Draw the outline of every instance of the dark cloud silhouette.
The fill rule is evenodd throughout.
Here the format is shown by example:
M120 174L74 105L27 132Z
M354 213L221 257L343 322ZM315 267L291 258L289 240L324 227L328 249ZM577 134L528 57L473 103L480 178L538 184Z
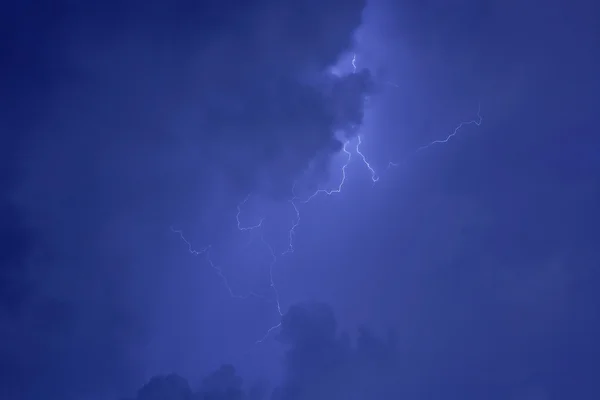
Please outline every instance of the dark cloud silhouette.
M243 398L242 383L242 378L237 375L235 369L232 365L224 365L205 378L203 380L199 392L200 398L208 400L240 400Z
M359 399L376 398L395 398L404 393L399 390L405 383L399 367L400 357L393 340L381 340L364 327L359 328L355 346L351 343L348 334L337 332L336 322L330 306L320 303L316 304L312 303L293 306L283 319L280 337L288 346L285 359L286 373L283 385L274 391L273 398L279 400L349 398Z
M66 155L76 150L79 157L86 156L97 165L98 157L108 152L126 151L133 161L150 150L184 144L177 141L185 139L203 165L230 169L223 178L238 176L237 184L252 188L259 179L269 178L287 185L319 151L337 151L333 131L361 122L361 99L367 90L368 72L337 79L325 73L325 68L351 47L353 30L359 26L364 1L353 1L340 10L331 3L305 2L300 6L277 2L260 2L242 8L240 2L220 3L209 12L211 5L181 1L172 5L159 1L149 4L140 2L106 3L101 6L63 4L52 5L48 16L39 16L40 8L15 6L7 28L11 41L5 51L12 95L24 103L37 91L41 115L35 115L37 136L33 146L52 156L49 139ZM18 84L26 79L34 86L28 91ZM31 113L30 106L23 104L15 111ZM282 176L264 176L274 169ZM125 154L108 154L119 161ZM48 84L40 94L40 84Z
M212 400L272 399L273 400L398 398L394 396L407 393L405 386L407 382L402 378L402 358L392 336L387 340L382 340L364 327L360 329L355 346L351 342L348 335L337 331L335 318L331 306L321 303L303 303L291 307L282 320L282 328L278 337L287 347L284 359L285 374L283 383L269 394L263 385L254 385L247 389L243 385L242 378L237 375L233 366L225 365L204 378L198 390L191 391L186 380L176 375L158 376L151 379L138 393L136 400L164 400L179 399Z
M241 377L237 376L235 369L232 365L226 364L221 367L204 378L201 385L197 390L193 390L186 379L176 374L161 375L151 378L138 392L134 400L246 400L258 400L266 398L266 392L263 386L255 385L249 387L247 391L242 386L243 381Z
M279 338L287 345L283 365L285 373L282 382L269 393L263 385L246 387L232 365L225 365L205 378L198 389L191 390L185 379L173 375L154 377L138 392L137 400L172 400L176 399L217 400L269 399L274 400L333 399L482 399L513 399L546 398L551 393L561 396L576 392L584 398L592 398L592 376L579 377L583 386L577 387L568 384L571 380L567 373L538 365L534 367L530 360L521 365L514 364L516 360L524 361L511 350L503 350L501 354L482 354L473 368L464 369L465 364L473 361L471 351L478 346L470 332L465 331L461 337L453 337L452 333L440 335L450 342L444 349L434 347L411 349L403 347L395 333L391 332L386 336L376 334L364 326L360 327L353 342L347 333L335 331L336 322L330 306L320 303L305 303L292 306L284 317ZM531 358L537 358L538 345L530 346ZM496 346L500 349L508 343L507 339L499 339ZM480 323L491 323L493 317ZM473 329L478 329L476 325L469 326Z
M164 376L155 376L139 390L136 399L139 400L161 400L165 399L180 400L188 400L192 398L192 391L187 381L183 378L175 374L171 374Z
M6 133L1 148L2 197L0 206L2 237L12 237L1 242L2 329L0 357L8 370L38 377L39 382L21 383L17 378L5 382L25 398L52 395L68 396L122 386L135 369L136 350L150 319L154 296L171 263L165 253L148 257L147 249L164 247L162 234L173 222L198 210L231 209L250 189L275 198L289 195L292 183L314 159L326 159L341 148L335 131L350 129L362 122L362 98L371 89L368 71L344 77L333 76L325 70L352 46L352 32L360 25L364 0L353 0L338 8L338 2L224 1L142 1L86 3L38 1L4 3L0 12L2 87L0 129ZM38 326L42 319L55 328Z

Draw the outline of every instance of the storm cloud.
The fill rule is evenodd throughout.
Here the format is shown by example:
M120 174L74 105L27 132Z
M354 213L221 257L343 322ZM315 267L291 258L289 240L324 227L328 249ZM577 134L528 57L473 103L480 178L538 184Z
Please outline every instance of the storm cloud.
M14 178L2 186L2 235L13 237L20 231L23 245L4 241L2 248L3 315L2 350L3 369L21 376L39 376L39 381L23 383L17 377L6 383L14 392L72 394L122 385L136 369L135 344L144 336L147 314L160 283L171 266L167 255L159 251L149 256L149 249L159 249L170 224L187 216L230 210L249 190L276 198L289 196L292 182L316 159L326 159L340 150L339 130L349 135L362 120L362 99L372 89L368 70L345 76L335 76L327 71L353 45L353 32L360 24L364 1L352 0L339 7L336 1L266 1L249 3L241 1L145 1L86 3L37 1L3 4L2 17L2 84L5 89L0 126L7 134L2 149L2 174ZM50 369L59 359L64 368Z
M592 2L440 1L330 1L131 1L87 2L32 0L1 5L0 18L0 398L5 399L107 400L125 395L139 398L294 400L328 398L477 399L598 398L595 371L598 333L597 206L600 200L597 122L598 73L596 4ZM298 204L302 220L292 237L295 252L281 255L289 246L289 229L300 220L289 201L293 191L303 199L314 188L336 188L342 175L346 177L343 192ZM363 159L352 142L350 164L343 170L342 142L361 132ZM440 143L460 122L474 119L479 104L483 123L464 127L447 142ZM211 246L210 263L187 250ZM264 217L261 229L240 231L236 228L255 224ZM381 178L374 186L366 159Z

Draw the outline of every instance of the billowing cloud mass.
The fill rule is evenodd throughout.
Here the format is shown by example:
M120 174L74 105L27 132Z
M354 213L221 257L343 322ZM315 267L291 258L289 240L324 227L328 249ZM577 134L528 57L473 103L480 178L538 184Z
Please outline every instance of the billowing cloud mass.
M270 388L259 382L244 382L232 365L224 365L204 378L199 385L193 386L185 379L175 374L160 375L152 378L138 391L135 400L241 400L376 399L539 399L546 399L547 393L539 388L537 376L516 377L499 373L507 371L496 370L494 375L489 373L460 375L451 370L464 363L463 353L472 346L466 337L452 339L452 345L459 346L455 351L444 353L431 349L430 353L422 351L416 359L414 352L403 349L395 333L391 332L386 336L379 335L363 327L359 329L355 340L351 340L349 334L338 330L333 312L327 304L317 303L306 303L293 306L283 319L282 329L279 339L285 343L286 349L282 367L285 371L283 382ZM495 367L512 356L498 355L493 362ZM487 360L479 368L488 367ZM507 370L515 368L506 364Z
M231 208L250 190L274 197L288 196L292 183L314 159L325 159L341 149L335 132L346 129L348 135L362 121L362 99L371 87L367 70L339 78L326 72L353 44L353 32L360 24L365 0L338 1L133 1L83 2L42 1L12 2L0 12L3 97L0 128L5 134L1 148L2 177L1 236L16 238L2 243L1 371L10 371L14 378L4 383L7 392L35 396L42 392L64 396L123 386L140 362L134 348L144 334L160 283L172 267L168 255L160 251L170 224L193 215L206 222L206 215ZM200 233L213 228L198 224ZM17 177L8 183L3 175Z
M598 141L598 2L389 0L296 0L53 0L17 0L0 6L0 400L109 400L129 396L137 400L506 399L597 399L598 341L598 207L600 203ZM290 225L299 220L289 201L296 177L299 197L314 186L334 188L342 161L340 140L360 132L365 137L362 150L381 178L376 186L355 147L343 193L298 205L303 218L293 239L296 252L284 256ZM195 250L212 244L210 255L237 294L259 293L243 300L234 297L204 256L195 257L175 230L180 230ZM478 102L483 122L421 152L416 149L450 134L457 123L474 119ZM240 225L254 224L264 216L262 229L239 232L236 223L236 205L253 192L240 211ZM363 121L363 103L374 90L371 74L364 67L377 71L378 90ZM355 50L357 71L349 64ZM354 329L362 321L372 329Z

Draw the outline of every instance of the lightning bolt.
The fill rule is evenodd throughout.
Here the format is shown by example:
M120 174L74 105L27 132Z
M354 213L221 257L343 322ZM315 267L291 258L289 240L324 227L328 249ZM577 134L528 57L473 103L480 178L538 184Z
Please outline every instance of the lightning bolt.
M274 282L273 274L273 270L275 265L277 261L277 257L271 245L264 240L264 237L261 236L261 239L270 252L272 259L269 265L270 287L274 293L276 306L280 317L280 322L274 325L266 331L265 335L261 338L256 341L255 344L259 344L264 342L270 335L273 331L281 327L281 317L283 317L283 313L281 309L280 298L279 293L276 286Z
M260 218L258 223L254 225L248 226L245 227L241 225L240 219L240 215L242 211L241 207L247 202L251 195L249 193L242 202L237 205L237 212L236 216L237 226L238 230L243 231L249 231L262 227L262 224L264 220L264 216Z
M346 170L352 159L352 154L347 148L350 142L346 141L343 146L342 150L347 156L346 161L341 168L341 178L338 186L332 189L318 189L307 198L303 200L300 200L300 203L305 204L309 203L313 199L320 194L324 194L329 196L335 193L340 193L346 180ZM289 201L293 208L294 209L296 218L293 220L292 225L288 231L288 235L289 239L288 244L288 248L281 254L283 255L294 252L295 250L293 242L296 233L295 231L300 223L300 211L296 202L299 199L295 192L296 182L293 183L292 190L293 198Z
M324 194L328 196L336 193L340 193L345 182L346 178L346 170L352 158L352 154L346 149L350 141L346 141L343 146L343 152L347 155L347 159L341 169L342 176L339 184L336 188L328 190L329 189L318 189L311 195L306 199L301 202L305 204L309 202L319 194Z
M295 251L294 242L296 232L301 220L301 207L320 195L330 196L341 192L346 181L348 167L353 158L348 148L350 141L343 143L342 152L346 155L346 159L340 170L341 176L338 185L330 189L317 189L305 199L301 199L296 193L296 181L292 186L292 198L288 201L293 208L295 216L287 232L288 242L287 248L279 254L284 256ZM264 296L252 291L245 295L240 295L233 290L224 271L211 257L211 244L196 251L181 230L177 230L171 227L172 232L178 234L187 247L191 255L204 255L208 264L218 275L232 298L245 299L252 297L269 300ZM271 259L268 265L269 275L269 287L272 293L272 301L274 301L276 310L280 318L278 323L270 327L260 339L256 340L255 344L263 343L274 331L281 327L281 318L284 314L281 307L280 294L274 279L274 270L278 260L275 250L265 239L261 233L261 241L268 251ZM464 126L473 124L479 127L482 122L482 118L480 114L480 106L478 104L477 119L462 122L447 136L443 139L433 141L416 149L413 154L420 152L436 144L448 143ZM263 216L253 225L244 226L240 218L243 207L252 195L248 194L237 206L236 216L237 228L240 232L246 232L261 229L265 220ZM362 136L358 135L354 151L360 158L362 162L371 175L373 185L381 179L360 148L363 142ZM354 52L351 62L354 74L357 69L357 56ZM398 167L401 163L389 161L387 168ZM385 82L387 84L398 87L394 82Z
M339 184L332 189L318 189L305 199L299 202L303 204L307 204L316 197L321 194L328 196L339 193L341 193L343 187L346 180L347 168L352 159L352 153L347 149L351 141L346 141L343 146L342 150L347 156L345 163L341 166L341 178ZM288 233L289 240L287 249L281 254L284 255L295 252L293 240L296 233L295 231L300 223L300 210L296 202L299 199L295 192L296 182L293 183L292 190L293 198L289 201L295 212L296 217L293 221ZM273 280L273 267L277 260L274 250L267 242L264 242L268 247L271 253L272 259L269 270L270 271L271 287L275 294L279 314L283 317L279 301L279 295ZM366 160L365 156L358 150L361 143L359 136L359 141L356 147L356 152L361 156L368 168L372 173L373 182L376 182L379 178L374 170ZM281 322L268 329L264 337L256 341L256 345L265 341L272 332L281 326ZM354 57L353 66L355 60Z
M211 244L199 250L195 250L190 242L186 238L182 230L178 230L171 227L171 232L178 234L184 243L188 246L188 250L191 254L196 256L201 255L205 255L207 261L211 268L215 270L217 274L221 279L224 285L232 298L244 300L253 297L264 299L265 297L261 295L251 291L246 295L242 295L235 293L230 284L227 277L220 266L214 262L210 256Z
M192 245L185 237L182 230L178 230L174 229L172 226L170 228L172 232L178 234L183 242L187 245L188 249L189 252L193 255L199 255L207 253L211 246L212 245L209 245L205 247L200 250L194 250L193 246Z
M464 127L462 126L473 125L480 126L482 122L481 109L480 104L478 104L477 119L472 120L463 122L456 126L454 130L445 138L440 140L435 140L427 144L417 148L416 152L419 152L428 148L436 144L441 144L446 143L458 134L458 132Z
M299 225L300 221L300 212L297 205L295 201L297 198L294 192L295 183L292 189L293 198L289 202L292 206L296 214L296 218L292 221L292 225L288 232L289 241L288 248L281 254L284 255L294 252L293 242L295 235L295 228Z
M347 148L350 142L346 141L343 146L342 150L347 156L346 161L341 168L341 178L338 186L332 189L318 189L311 195L307 198L303 200L299 200L295 192L296 182L292 185L292 193L293 197L289 202L292 206L294 210L296 218L292 221L292 225L288 231L288 238L289 236L288 247L280 255L284 255L295 252L294 244L295 230L300 223L300 210L296 202L300 201L300 203L305 204L309 202L321 193L329 196L335 193L340 193L345 182L346 178L346 170L352 158L352 154ZM283 314L281 307L279 297L279 293L274 282L273 275L273 270L277 261L277 257L273 248L265 241L263 236L262 240L269 250L272 258L269 268L270 280L270 286L274 294L278 313L282 318ZM268 329L263 337L256 341L255 344L259 344L264 342L269 337L272 332L281 327L281 321Z
M171 227L172 232L178 234L180 238L186 245L190 254L195 256L204 255L208 264L217 274L228 291L229 295L233 298L243 300L253 297L265 300L267 297L252 291L244 295L236 293L231 286L227 277L222 268L211 257L210 250L212 249L212 245L205 246L199 250L195 250L191 243L185 236L182 230ZM273 273L277 258L273 247L265 240L263 235L261 235L261 241L269 251L271 258L269 265L269 270L270 288L273 293L276 310L281 318L283 315L281 305L279 292L275 284ZM243 205L249 200L251 194L248 194L237 206L236 220L237 224L237 229L242 232L251 231L263 227L264 217L260 218L258 223L247 226L243 226L240 219ZM270 333L281 326L281 322L268 329L264 337L256 341L255 344L261 343L269 337Z
M265 297L257 293L252 291L245 295L237 294L232 288L227 277L224 272L221 266L214 262L209 251L212 249L212 245L205 246L199 250L194 249L190 241L187 240L182 230L177 230L171 227L171 231L179 235L181 239L187 246L189 253L196 256L199 255L205 255L206 260L210 267L214 270L221 279L224 285L232 298L240 299L244 300L253 297L264 299ZM237 211L236 218L238 230L243 232L261 228L264 220L262 216L257 224L248 226L242 226L240 218L242 207L248 201L252 194L248 194L237 206Z
M484 118L481 115L481 106L479 102L476 117L478 118L472 120L460 122L454 129L454 130L443 139L434 140L428 143L417 148L411 155L415 155L437 144L443 144L447 143L459 133L463 127L470 125L480 126ZM393 167L398 167L405 162L409 159L407 159L402 162L395 162L389 161L386 169Z
M367 160L365 156L360 150L359 148L362 143L362 140L360 135L358 135L358 141L355 150L357 154L361 156L363 162L367 168L371 173L371 179L373 183L374 184L379 181L379 177L377 173L376 173L374 169Z

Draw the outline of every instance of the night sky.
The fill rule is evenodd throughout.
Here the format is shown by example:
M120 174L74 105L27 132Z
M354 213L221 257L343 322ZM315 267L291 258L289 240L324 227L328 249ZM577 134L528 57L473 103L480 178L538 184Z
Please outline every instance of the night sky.
M556 1L477 0L257 0L144 0L116 1L25 0L0 3L0 394L2 400L294 400L457 399L539 400L600 398L600 249L600 137L598 127L600 80L600 7L591 0Z

